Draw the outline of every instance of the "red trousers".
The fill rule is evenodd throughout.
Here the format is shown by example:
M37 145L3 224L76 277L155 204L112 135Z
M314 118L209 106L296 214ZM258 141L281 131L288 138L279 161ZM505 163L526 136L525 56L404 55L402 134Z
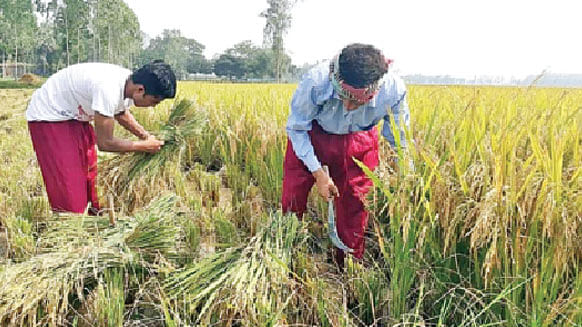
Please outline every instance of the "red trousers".
M95 133L90 123L73 120L58 122L29 122L28 125L33 145L42 174L52 211L63 212L85 213L88 203L91 202L92 211L99 211L99 206L96 188L97 164L97 155L95 145Z
M343 135L327 134L314 120L312 129L309 134L316 155L322 165L327 165L332 179L338 188L340 196L335 199L336 223L339 237L346 245L354 250L353 255L357 258L362 258L364 250L364 234L368 221L368 213L365 208L364 201L366 195L373 183L356 164L352 157L361 161L373 171L378 164L378 133L376 128L366 131ZM282 197L282 206L283 212L294 212L301 218L306 209L308 194L315 181L313 175L297 156L289 139L284 164L284 171Z

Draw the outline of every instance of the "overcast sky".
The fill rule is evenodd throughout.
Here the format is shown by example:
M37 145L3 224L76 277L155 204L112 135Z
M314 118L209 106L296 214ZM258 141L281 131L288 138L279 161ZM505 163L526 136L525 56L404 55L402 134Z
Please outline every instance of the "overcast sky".
M345 45L352 42L370 43L383 50L386 56L395 59L395 66L401 74L445 74L461 76L486 75L520 76L541 73L544 69L558 73L582 73L582 0L491 0L483 1L459 0L302 0L294 7L292 25L285 39L286 50L290 54L294 64L299 65L331 57ZM165 28L180 29L185 36L196 40L206 46L205 55L209 58L243 40L250 40L260 46L262 42L262 31L266 20L258 16L267 6L267 0L125 0L138 16L142 30L151 37L157 36Z

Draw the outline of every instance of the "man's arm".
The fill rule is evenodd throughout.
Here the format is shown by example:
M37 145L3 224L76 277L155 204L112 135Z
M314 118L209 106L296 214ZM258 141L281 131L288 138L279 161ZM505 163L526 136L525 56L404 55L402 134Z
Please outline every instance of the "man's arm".
M329 176L322 168L321 164L315 154L308 132L312 127L312 122L315 118L318 111L318 107L314 102L312 98L312 89L318 83L308 75L303 78L293 96L291 103L291 112L288 118L286 128L289 139L296 155L305 165L312 174L316 181L316 186L319 194L326 199L334 195L339 195L337 188Z
M385 98L386 114L384 117L384 122L382 132L382 134L396 152L398 144L402 148L406 148L405 130L409 128L410 122L410 114L407 99L407 91L406 86L400 78L394 76L392 82L384 85ZM392 125L392 124L394 124L394 130Z
M385 119L382 134L389 143L394 151L404 150L408 149L405 130L410 128L410 113L407 100L407 92L403 82L399 81L400 83L396 84L395 93L397 101L388 105L387 114L384 118ZM390 159L392 167L395 168L398 162L398 158L397 156ZM409 166L412 172L414 170L414 164L412 158L409 158ZM412 146L414 146L414 141L412 140ZM397 146L401 147L398 150Z
M402 148L406 148L405 128L409 128L409 111L407 101L404 94L398 103L392 107L388 108L389 113L385 116L382 130L382 134L390 144L395 151L398 145ZM393 122L398 133L397 137L394 133L392 127Z
M163 141L159 141L154 138L147 138L146 140L134 141L126 140L114 137L114 129L115 119L112 117L107 117L96 112L95 114L94 121L97 143L99 150L110 152L144 152L155 153L159 151L164 143Z
M123 127L131 133L137 137L142 140L147 140L150 135L145 129L134 117L128 109L122 113L114 116L116 121Z

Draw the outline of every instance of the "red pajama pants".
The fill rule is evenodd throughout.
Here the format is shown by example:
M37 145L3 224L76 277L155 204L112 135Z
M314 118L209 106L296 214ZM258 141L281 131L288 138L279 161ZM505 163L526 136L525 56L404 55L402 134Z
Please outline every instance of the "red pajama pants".
M343 135L327 134L314 120L312 129L309 134L316 155L322 165L327 165L332 179L339 190L340 196L335 199L336 223L339 237L346 245L354 250L353 255L357 258L362 258L364 250L364 232L368 222L368 213L365 208L364 201L366 195L373 183L356 164L352 157L361 161L373 171L378 164L378 133L375 127L370 130ZM305 211L309 192L315 182L314 178L302 161L297 157L289 139L284 164L284 171L282 197L282 206L283 212L295 212L300 218Z
M73 120L58 122L29 122L28 125L33 145L42 174L52 211L63 212L85 213L89 201L93 210L99 210L99 204L96 190L97 156L95 145L95 134L92 126L87 122Z

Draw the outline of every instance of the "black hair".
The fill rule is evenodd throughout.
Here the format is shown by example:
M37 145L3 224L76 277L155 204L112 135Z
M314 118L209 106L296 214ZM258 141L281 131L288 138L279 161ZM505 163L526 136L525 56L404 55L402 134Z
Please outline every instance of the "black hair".
M388 70L388 65L381 51L371 45L355 43L347 46L343 49L339 57L339 75L342 80L351 86L358 88L366 87L378 81Z
M130 79L136 84L142 84L145 90L145 94L162 97L163 99L175 97L176 89L176 77L169 64L166 63L162 60L154 60L133 72Z

